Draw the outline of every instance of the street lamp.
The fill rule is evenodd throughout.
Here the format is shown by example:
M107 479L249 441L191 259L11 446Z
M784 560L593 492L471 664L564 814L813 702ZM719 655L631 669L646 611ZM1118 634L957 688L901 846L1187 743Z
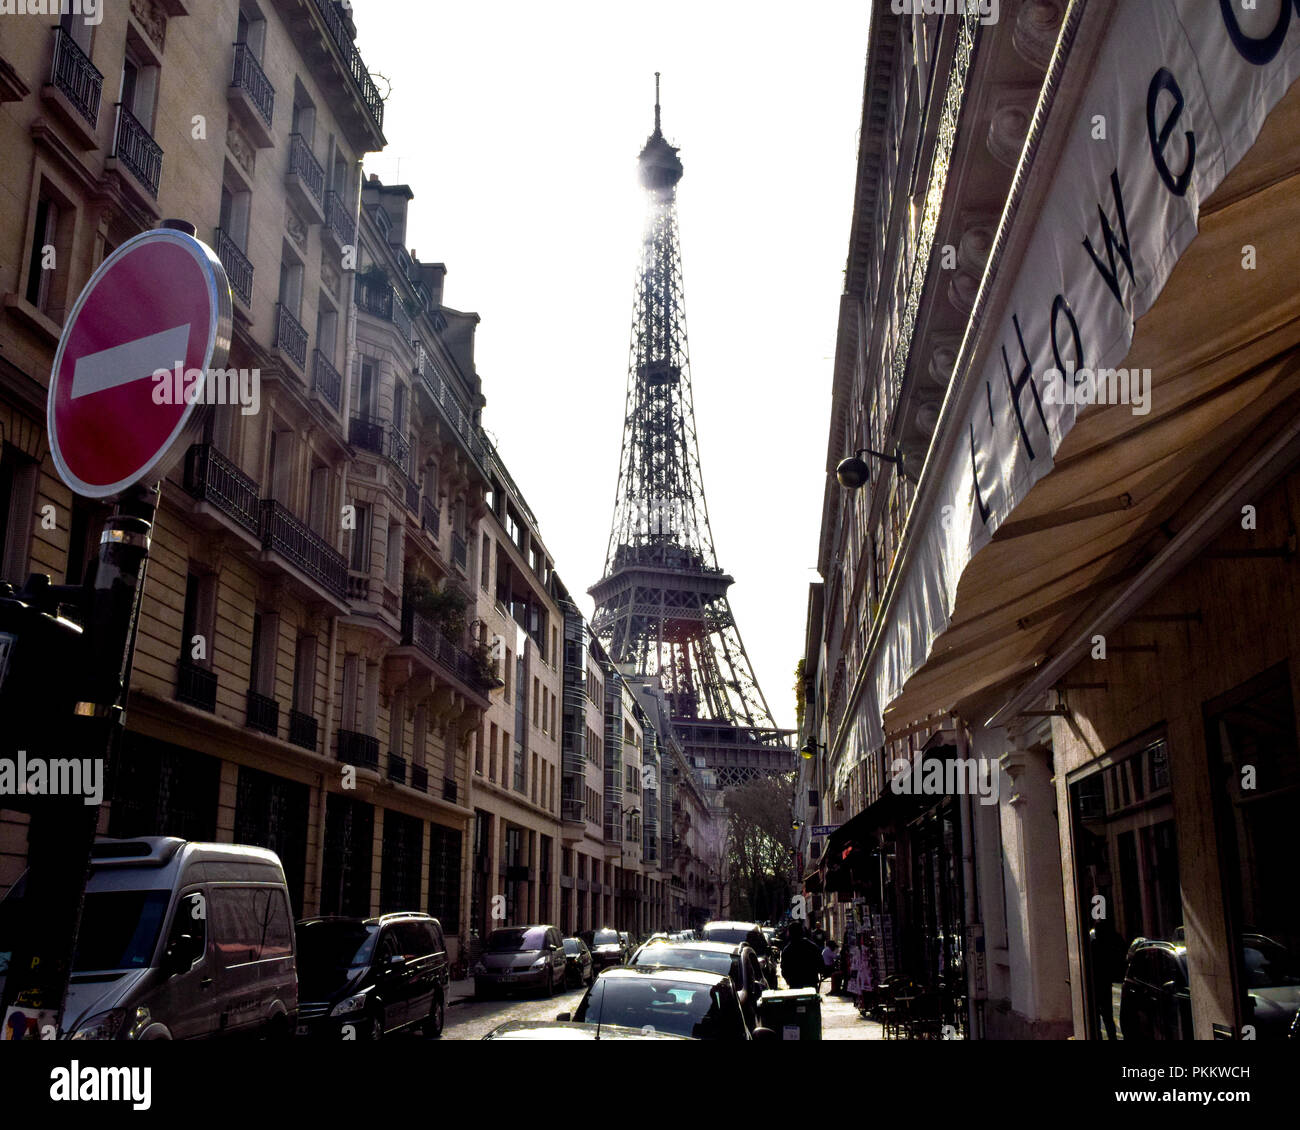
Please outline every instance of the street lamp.
M810 736L805 742L800 750L801 756L806 760L810 760L819 752L826 752L827 746L816 742L814 738Z
M841 461L836 468L836 477L842 487L853 490L859 489L870 480L869 465L860 457L867 454L884 462L894 464L902 475L904 457L901 448L895 450L893 455L884 454L864 447Z

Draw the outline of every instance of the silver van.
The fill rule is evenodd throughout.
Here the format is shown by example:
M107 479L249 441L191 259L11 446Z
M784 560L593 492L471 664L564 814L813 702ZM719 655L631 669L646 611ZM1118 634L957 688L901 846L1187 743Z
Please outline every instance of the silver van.
M290 1036L297 1005L295 946L289 897L281 864L274 852L257 847L185 841L175 837L97 838L93 849L82 919L62 1024L64 1039L188 1039L240 1034ZM0 904L0 961L5 964L13 943L2 935L21 914L24 880L20 880Z

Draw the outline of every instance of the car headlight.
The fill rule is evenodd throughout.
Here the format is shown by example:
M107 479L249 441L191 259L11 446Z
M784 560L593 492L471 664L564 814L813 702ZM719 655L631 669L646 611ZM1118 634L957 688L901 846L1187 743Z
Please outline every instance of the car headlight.
M115 1008L92 1016L80 1025L70 1038L74 1040L115 1040L122 1034L127 1020L128 1010L124 1008Z
M531 968L538 969L548 964L550 960L548 956L544 955L533 961Z
M368 989L346 998L335 1005L331 1010L330 1015L336 1017L348 1015L362 1011L366 1008L368 1001Z

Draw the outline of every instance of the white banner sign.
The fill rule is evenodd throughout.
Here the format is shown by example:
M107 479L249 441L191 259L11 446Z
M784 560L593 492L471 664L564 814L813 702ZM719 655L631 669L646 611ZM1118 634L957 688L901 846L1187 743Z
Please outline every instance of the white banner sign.
M924 663L937 636L947 628L962 571L1039 479L1052 470L1055 452L1072 427L1079 407L1098 402L1128 404L1137 415L1149 410L1150 380L1115 368L1129 351L1135 321L1153 305L1179 257L1196 235L1199 208L1252 146L1268 114L1300 73L1300 0L1119 0L1074 123L1050 122L1050 130L1069 136L1010 296L1005 316L948 466L929 470L942 480L901 583L859 704L857 737L840 761L837 790L857 760L884 742L881 711L900 694L905 680Z

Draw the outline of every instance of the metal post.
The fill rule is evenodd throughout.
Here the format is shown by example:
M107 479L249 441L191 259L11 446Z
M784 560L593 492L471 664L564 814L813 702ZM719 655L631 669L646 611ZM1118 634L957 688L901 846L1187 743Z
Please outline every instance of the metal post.
M159 487L136 485L119 496L118 511L105 524L92 583L82 590L80 602L83 622L82 674L70 718L53 718L40 754L98 767L99 803L86 803L87 796L45 796L32 804L23 908L4 994L5 1022L2 1039L63 1037L62 1016L80 923L91 850L104 800L112 795L118 741L124 725L126 697ZM71 671L47 671L44 676L52 681L77 676ZM73 603L65 589L63 603Z

